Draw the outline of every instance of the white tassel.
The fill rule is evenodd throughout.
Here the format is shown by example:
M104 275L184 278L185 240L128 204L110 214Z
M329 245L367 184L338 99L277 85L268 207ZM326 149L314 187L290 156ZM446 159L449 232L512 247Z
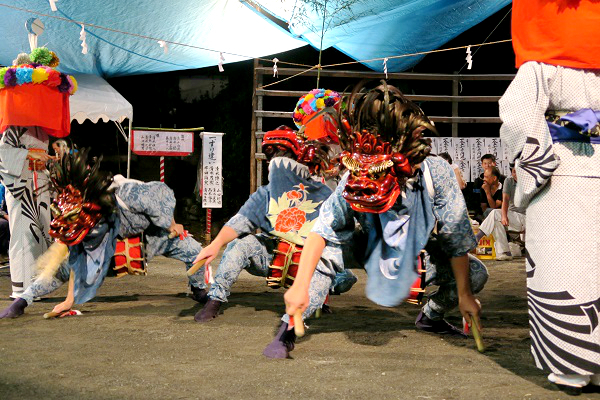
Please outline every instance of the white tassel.
M278 71L277 62L280 61L276 58L272 58L274 59L272 60L274 64L273 67L273 77L278 77Z
M165 41L163 40L159 40L158 43L159 46L162 47L162 48L166 55L167 54L169 53L169 47Z
M88 49L86 41L86 35L85 28L84 24L81 24L82 29L80 33L80 38L78 38L82 41L81 45L82 49L82 54L84 54L84 55L88 53Z
M386 77L386 81L388 78L388 73L387 64L388 58L386 58L388 57L384 58L383 63L384 72Z
M56 12L57 11L56 2L57 1L59 0L49 0L50 7L53 12Z
M164 54L168 54L168 47L167 43L163 40L159 40L158 43L161 48L163 48L164 52Z
M213 274L212 270L212 266L209 265L205 265L205 269L204 276L205 284L213 284L214 282Z
M224 72L223 63L225 60L225 59L222 52L220 52L219 60L218 64L219 72Z
M469 70L471 70L472 66L472 59L471 50L471 46L468 46L466 50L467 55L466 60L468 65L467 68Z

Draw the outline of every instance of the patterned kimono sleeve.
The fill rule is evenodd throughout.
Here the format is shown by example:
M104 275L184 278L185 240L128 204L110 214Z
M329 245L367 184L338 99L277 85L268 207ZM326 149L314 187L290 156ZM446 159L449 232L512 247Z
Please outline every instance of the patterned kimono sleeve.
M156 226L165 229L169 229L173 220L176 201L173 191L165 184L161 182L149 182L147 183L127 183L118 191L118 195L128 207L131 212L144 215Z
M321 261L317 268L320 272L333 277L337 272L341 272L344 268L344 261L343 252L344 246L351 243L355 228L354 212L346 201L342 196L343 191L347 180L347 174L340 182L336 189L323 204L320 209L318 219L312 231L322 237L326 242L326 246L321 256Z
M239 213L230 218L224 226L226 226L232 229L237 233L238 237L249 234L253 233L257 228L247 217Z
M429 157L426 161L428 164L431 174L435 193L433 203L433 211L437 221L437 237L440 242L442 248L449 257L456 257L465 255L471 250L476 247L476 240L472 230L464 197L459 189L457 181L451 166L441 158L437 157Z
M507 146L511 162L518 158L523 150L529 132L538 132L541 137L545 137L550 144L552 139L544 116L549 104L549 92L548 83L554 74L555 68L544 68L542 64L535 62L527 62L520 67L516 76L505 93L499 101L499 114L502 120L502 125L500 129L500 135L503 145Z
M312 232L316 233L324 239L328 245L341 245L349 242L352 238L355 226L354 213L347 201L343 198L342 193L346 184L348 174L346 174L339 183L336 189L322 205L319 212L319 217L312 230Z
M22 176L26 166L26 159L29 151L23 146L21 145L20 136L18 131L19 127L9 127L4 133L0 141L0 172L5 180L8 175L14 179Z
M266 214L269 200L269 192L266 186L261 186L252 194L240 209L237 214L228 221L225 225L235 230L239 237L240 236L252 233L258 228L265 229L268 222Z

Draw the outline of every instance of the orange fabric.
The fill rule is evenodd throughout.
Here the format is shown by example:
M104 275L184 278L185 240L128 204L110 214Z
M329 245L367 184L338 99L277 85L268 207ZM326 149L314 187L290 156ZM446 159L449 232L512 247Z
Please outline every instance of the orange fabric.
M336 143L338 142L337 133L337 127L335 122L332 117L326 114L323 114L315 118L311 115L304 117L302 121L305 128L304 133L309 140L316 140L328 137Z
M517 68L527 61L535 61L548 64L583 69L600 69L600 47L598 43L600 36L600 3L596 0L514 0L512 12L512 36Z
M8 126L38 126L44 129L49 135L60 138L68 136L70 132L70 118L69 97L68 93L61 93L55 88L37 84L26 84L0 90L0 133L4 131Z

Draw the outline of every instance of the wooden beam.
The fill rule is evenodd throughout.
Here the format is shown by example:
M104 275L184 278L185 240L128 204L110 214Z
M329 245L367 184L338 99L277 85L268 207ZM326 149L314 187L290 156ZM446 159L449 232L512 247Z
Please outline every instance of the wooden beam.
M498 117L456 117L434 116L429 116L429 119L437 123L502 123L502 120Z
M448 102L497 102L502 96L463 96L441 95L422 95L406 94L405 96L412 101ZM299 98L308 93L305 91L270 90L260 89L256 91L259 95L273 97L288 97ZM350 93L339 92L342 95L349 95Z
M453 117L441 116L429 116L429 119L435 122L448 123L502 123L501 119L498 117L461 117L457 116ZM292 112L274 111L268 111L258 110L254 112L257 116L265 118L292 118Z
M509 81L514 78L515 74L497 74L493 75L481 74L464 75L444 74L418 73L388 73L388 80L396 79L407 80L444 80L451 81L457 77L461 80L470 81L488 81L505 80ZM330 77L366 79L386 79L386 74L369 71L346 71L322 69L319 75ZM278 75L283 76L290 76L298 74L307 70L308 68L304 69L300 68L278 68ZM272 67L258 67L257 72L264 75L272 75L273 71ZM302 76L317 76L318 71L316 69L302 73Z
M254 63L253 65L254 69L253 74L253 87L252 106L253 112L251 124L251 146L250 150L251 154L250 161L250 193L254 193L257 189L257 184L256 163L255 154L257 150L256 145L256 136L258 115L256 113L257 108L258 104L258 97L257 90L259 79L259 74L257 71L258 66L259 68L258 59L254 59Z

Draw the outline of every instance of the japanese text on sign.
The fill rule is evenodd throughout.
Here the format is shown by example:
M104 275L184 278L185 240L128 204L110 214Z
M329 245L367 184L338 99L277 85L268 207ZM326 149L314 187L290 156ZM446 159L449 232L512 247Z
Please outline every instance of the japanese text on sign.
M202 208L222 208L222 202L222 133L205 133L203 134L202 169Z
M132 138L132 151L136 154L141 155L164 156L187 156L193 152L193 148L194 136L193 132L156 131L152 131L134 130Z
M485 138L481 137L461 138L439 137L432 137L432 152L438 154L445 152L449 153L453 160L454 164L459 167L466 182L471 182L478 178L482 174L481 157L486 154L493 154L496 158L497 166L502 174L509 175L510 171L508 164L508 153L500 138Z

